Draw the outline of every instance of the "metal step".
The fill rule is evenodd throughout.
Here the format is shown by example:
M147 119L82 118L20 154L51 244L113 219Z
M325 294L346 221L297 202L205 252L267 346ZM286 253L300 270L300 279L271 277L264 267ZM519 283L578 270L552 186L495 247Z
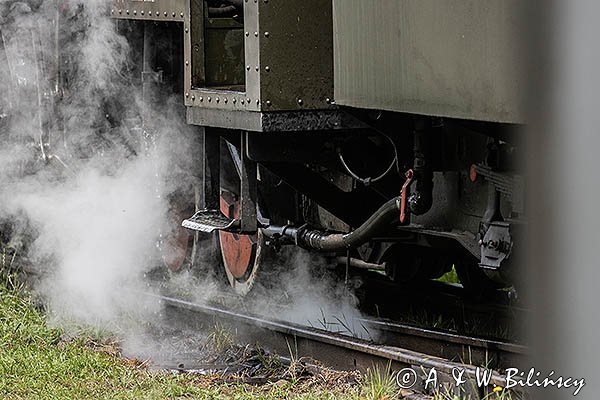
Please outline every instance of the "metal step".
M210 233L216 230L226 230L234 227L239 224L239 220L229 218L225 216L218 210L202 210L197 212L191 217L182 221L182 226L188 229Z

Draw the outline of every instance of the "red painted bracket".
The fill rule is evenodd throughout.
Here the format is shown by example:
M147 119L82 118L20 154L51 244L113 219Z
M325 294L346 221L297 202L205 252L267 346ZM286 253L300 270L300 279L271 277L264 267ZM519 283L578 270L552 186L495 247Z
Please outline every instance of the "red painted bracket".
M408 194L408 189L412 182L414 177L414 173L412 169L410 169L405 173L406 179L403 185L401 191L401 197L400 218L400 222L404 224L407 216L407 208L406 206Z

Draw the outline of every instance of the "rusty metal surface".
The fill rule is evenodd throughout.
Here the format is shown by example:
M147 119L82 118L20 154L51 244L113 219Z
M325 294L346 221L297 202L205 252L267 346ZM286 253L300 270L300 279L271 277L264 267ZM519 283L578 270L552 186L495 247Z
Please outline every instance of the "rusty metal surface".
M428 0L380 0L373 2L358 0L333 0L334 6L335 100L337 104L355 107L377 109L478 120L519 123L524 121L521 96L524 80L519 67L524 64L519 50L520 36L523 26L520 13L523 3L516 0L503 1L487 0L448 1Z
M188 124L261 132L278 132L311 131L343 129L352 129L364 127L363 123L345 112L337 110L315 110L280 112L245 112L241 110L225 110L190 107L187 110L187 120Z

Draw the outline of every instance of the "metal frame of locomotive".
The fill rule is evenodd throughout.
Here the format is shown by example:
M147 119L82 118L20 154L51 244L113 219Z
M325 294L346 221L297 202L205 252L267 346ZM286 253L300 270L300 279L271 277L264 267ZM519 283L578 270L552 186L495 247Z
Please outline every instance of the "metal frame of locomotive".
M468 0L441 4L437 1L387 0L368 2L357 0L113 0L109 14L136 35L144 88L170 86L181 92L186 107L187 123L198 126L198 173L200 181L196 213L183 221L184 228L204 232L219 231L221 250L230 283L241 293L247 292L254 282L265 247L291 244L336 255L352 268L380 269L397 282L438 277L454 265L465 286L479 292L511 274L514 237L524 223L523 179L514 169L516 127L524 121L520 111L518 53L516 43L518 16L516 2Z

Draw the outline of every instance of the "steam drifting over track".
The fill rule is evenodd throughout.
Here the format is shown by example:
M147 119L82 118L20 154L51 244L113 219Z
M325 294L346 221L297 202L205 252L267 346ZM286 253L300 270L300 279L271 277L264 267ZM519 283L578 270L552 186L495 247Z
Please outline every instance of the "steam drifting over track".
M143 294L161 302L169 312L174 312L194 323L207 320L218 321L226 326L234 328L238 334L237 340L247 343L258 343L267 350L280 354L291 354L295 358L312 359L334 368L344 370L358 369L364 371L376 365L390 366L392 371L399 371L408 368L422 372L415 375L417 380L412 389L423 393L429 372L434 369L439 377L439 384L450 388L454 382L453 371L464 371L464 377L472 384L459 388L474 396L483 396L496 386L505 387L507 382L500 372L493 372L488 387L478 388L476 384L477 376L484 368L477 369L477 364L486 359L488 368L496 370L523 365L529 352L525 347L510 343L458 335L429 329L423 329L378 319L362 319L361 323L378 338L376 342L331 332L321 329L252 314L241 313L225 307L202 304L176 298L146 293Z

